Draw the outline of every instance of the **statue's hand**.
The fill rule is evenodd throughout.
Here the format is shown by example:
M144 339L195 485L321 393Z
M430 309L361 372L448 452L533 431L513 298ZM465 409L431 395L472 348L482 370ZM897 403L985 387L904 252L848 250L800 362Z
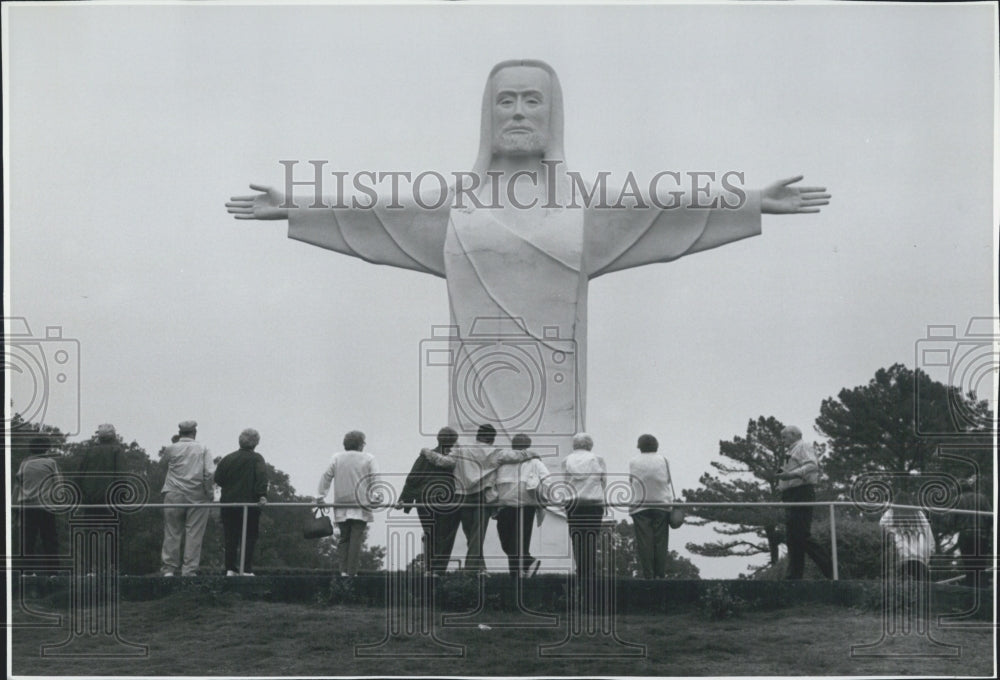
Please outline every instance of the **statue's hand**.
M825 187L792 187L791 185L802 180L804 176L801 175L787 179L778 181L764 188L761 193L761 213L774 214L819 213L821 206L829 204L830 194L826 192Z
M245 196L234 196L226 204L227 212L233 215L237 220L282 220L288 218L288 209L281 207L286 200L282 193L271 187L251 183L249 187L253 190L261 193Z

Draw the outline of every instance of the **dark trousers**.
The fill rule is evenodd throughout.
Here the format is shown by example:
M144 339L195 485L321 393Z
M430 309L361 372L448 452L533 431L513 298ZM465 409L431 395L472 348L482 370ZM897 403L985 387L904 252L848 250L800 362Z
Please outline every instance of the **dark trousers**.
M632 514L638 558L644 579L665 578L668 557L669 529L669 511L660 509L648 509Z
M490 517L489 509L484 505L482 492L468 495L456 495L456 502L460 505L455 511L439 515L435 530L442 532L442 545L452 546L459 524L462 529L468 545L464 569L472 571L485 571L485 562L483 556L483 544Z
M424 570L437 573L446 572L460 520L458 509L443 511L430 510L424 507L418 507L417 511L423 531L423 538Z
M240 572L240 549L243 519L243 509L236 507L225 507L220 509L224 531L225 567L227 571ZM248 573L252 572L252 559L259 532L260 508L249 507L247 511L247 522L245 552L243 562L243 572Z
M348 519L337 523L340 534L338 541L338 553L340 557L341 573L351 576L356 575L367 524L366 520Z
M56 520L56 515L42 508L22 508L20 512L22 539L21 549L24 556L39 557L47 558L42 560L33 560L37 566L41 566L45 563L50 563L53 568L58 565L59 545ZM37 550L39 541L42 549Z
M581 504L567 508L567 521L570 540L572 547L577 574L582 579L589 579L597 575L597 563L598 543L600 539L604 509L603 505L589 504Z
M813 506L786 507L786 527L789 565L786 579L802 579L804 570L805 557L807 553L827 578L832 578L832 566L830 557L825 548L811 537L811 526L813 514ZM802 485L786 489L782 493L782 502L809 502L815 500L814 485Z
M534 558L530 554L530 544L536 510L535 506L524 506L520 507L504 506L497 513L497 530L502 549L508 558L508 567L511 575L515 576L527 570Z

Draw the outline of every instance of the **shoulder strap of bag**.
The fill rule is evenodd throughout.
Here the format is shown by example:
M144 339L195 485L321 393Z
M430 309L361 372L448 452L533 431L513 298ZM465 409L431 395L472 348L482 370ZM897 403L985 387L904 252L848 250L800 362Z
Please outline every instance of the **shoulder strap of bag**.
M665 456L662 456L666 469L668 477L668 481L670 488L673 500L677 501L676 493L673 486L672 479L672 475L669 468L669 464Z

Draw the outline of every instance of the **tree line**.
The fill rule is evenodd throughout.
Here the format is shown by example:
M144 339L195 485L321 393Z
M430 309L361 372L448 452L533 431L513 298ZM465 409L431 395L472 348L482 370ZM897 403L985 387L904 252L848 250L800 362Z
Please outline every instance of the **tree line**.
M813 429L827 441L816 444L823 472L817 491L817 500L873 501L837 509L836 530L841 578L878 578L881 571L881 541L878 522L881 511L875 499L886 491L916 493L924 489L929 507L948 507L959 491L971 489L992 499L994 466L993 461L994 415L984 399L931 379L924 371L899 364L878 371L867 384L845 389L822 401ZM773 417L763 415L749 421L745 433L719 442L719 459L711 461L712 470L699 477L700 488L683 490L684 502L760 502L779 500L776 474L783 463L786 450L779 435L785 424ZM765 566L747 565L751 576L770 578L783 572L784 514L782 508L702 508L691 509L694 524L713 524L719 540L686 544L691 553L714 557L767 555ZM931 511L929 516L938 554L948 555L956 552L955 515ZM827 512L816 512L813 532L819 541L829 541L830 529Z

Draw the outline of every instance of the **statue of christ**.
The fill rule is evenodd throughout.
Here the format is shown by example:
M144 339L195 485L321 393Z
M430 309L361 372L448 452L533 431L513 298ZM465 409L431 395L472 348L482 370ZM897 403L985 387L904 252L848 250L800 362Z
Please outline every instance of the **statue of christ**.
M488 77L483 98L479 152L467 186L449 188L449 200L432 205L417 195L406 201L396 196L368 207L300 205L274 188L251 184L254 194L234 197L225 205L240 220L288 220L288 237L370 262L410 269L446 278L451 318L441 362L450 369L449 424L461 432L474 433L480 424L490 423L508 437L519 432L529 433L538 449L553 447L561 459L570 452L571 435L585 429L588 284L595 277L638 266L672 260L759 234L762 214L817 213L831 198L824 188L795 186L801 176L777 182L759 191L738 191L739 201L690 201L688 205L666 205L662 199L636 191L612 205L580 205L576 190L585 190L566 169L563 142L563 103L559 80L550 65L533 59L497 63Z

